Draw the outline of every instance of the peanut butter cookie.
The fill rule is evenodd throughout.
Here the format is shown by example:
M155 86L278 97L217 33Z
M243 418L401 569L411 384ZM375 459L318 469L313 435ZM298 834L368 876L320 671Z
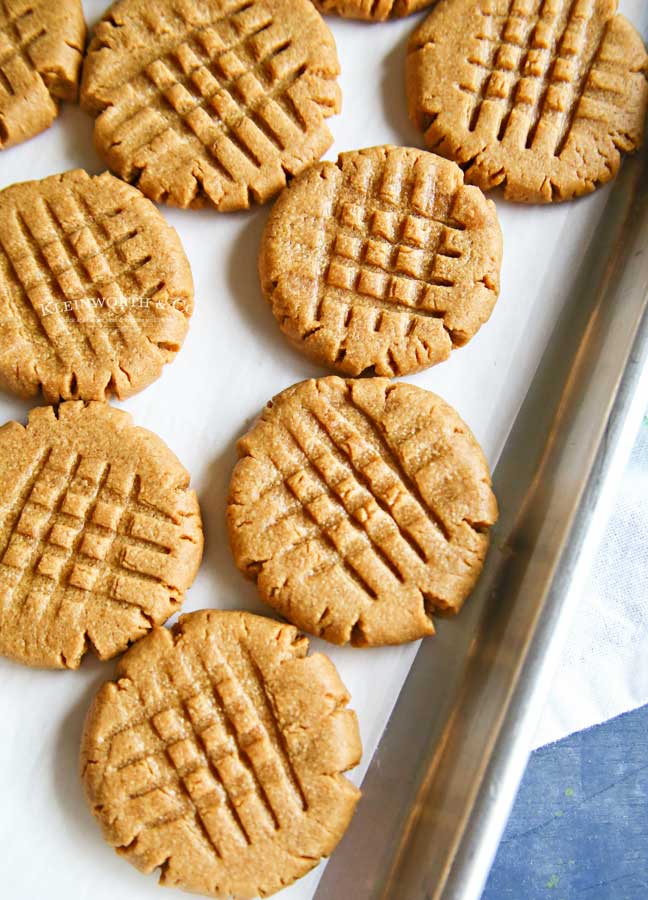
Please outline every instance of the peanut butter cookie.
M421 150L385 146L340 154L337 163L323 162L311 167L282 192L271 213L262 241L259 266L262 288L284 333L297 348L319 363L351 375L372 374L394 376L415 372L446 359L453 348L464 345L490 316L498 295L503 241L494 206L477 187L464 185L462 171L453 163Z
M80 0L4 0L0 5L0 150L26 140L47 129L58 115L60 100L73 101L77 98L86 34L86 27Z
M617 176L622 154L634 151L642 143L648 100L648 57L640 35L626 18L616 14L617 0L441 0L410 40L407 61L407 84L411 118L423 132L429 148L458 162L466 172L466 179L487 190L502 185L505 197L514 201L541 202L562 201L591 191Z
M213 206L222 211L247 208L252 200L264 202L285 185L288 175L294 175L321 156L333 141L324 119L340 110L340 95L336 80L339 68L334 40L326 24L308 0L157 0L123 0L114 4L95 29L84 68L81 101L87 111L97 116L95 135L97 148L112 170L137 186L153 200L183 207Z
M160 883L217 898L253 898L270 895L305 874L336 847L352 815L360 793L340 774L359 763L361 748L356 715L345 707L350 698L329 658L319 653L307 657L308 643L290 626L247 613L209 610L183 616L173 629L155 628L118 662L118 681L105 684L96 697L86 720L81 753L82 778L89 803L102 826L106 840L143 873L160 868Z
M239 442L240 458L232 477L228 507L229 534L235 561L242 572L256 581L262 599L303 630L333 642L360 645L396 644L434 633L432 613L458 611L476 583L488 546L488 530L498 516L487 463L477 441L455 411L435 394L414 386L381 378L349 380L331 377L303 382L284 391L267 406L258 422Z
M202 527L196 494L188 488L189 476L172 452L153 433L134 427L129 415L106 404L74 402L31 410L27 427L11 421L0 428L0 653L28 665L77 668L90 642L101 659L110 658L177 611L197 572L202 552Z
M27 398L41 390L49 403L64 399L105 399L112 394L122 399L138 391L159 377L164 364L172 360L183 343L193 306L193 284L189 264L178 237L153 204L138 191L108 173L92 178L81 169L39 180L17 184L0 191L0 384Z

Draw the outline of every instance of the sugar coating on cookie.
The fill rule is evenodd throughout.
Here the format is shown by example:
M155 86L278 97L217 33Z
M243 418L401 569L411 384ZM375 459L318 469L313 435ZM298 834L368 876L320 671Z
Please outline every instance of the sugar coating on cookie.
M503 241L494 205L477 187L464 185L463 174L456 164L422 150L384 146L341 154L336 163L319 162L292 182L275 203L262 239L259 263L262 288L283 331L296 347L317 362L350 375L367 373L390 377L412 373L446 359L454 347L464 345L490 316L498 295Z
M80 102L87 111L98 116L94 132L97 148L112 170L137 186L153 200L183 207L211 205L222 211L247 208L251 201L264 202L284 186L288 177L296 174L323 154L333 141L325 119L340 110L340 93L336 82L339 66L333 36L309 0L166 0L123 0L114 4L95 29L84 68Z
M533 202L562 201L591 191L617 176L622 154L634 151L642 143L648 100L648 57L641 36L626 18L616 14L617 0L441 0L410 40L407 59L407 84L410 114L431 149L460 163L468 180L487 190L501 185L508 200Z
M160 869L160 883L213 897L244 899L270 895L300 877L331 853L347 827L360 793L341 773L359 763L361 747L356 714L346 708L350 698L332 662L322 653L307 656L308 643L293 627L250 613L209 610L183 616L173 629L156 628L119 660L117 681L104 684L87 715L81 750L82 778L89 804L101 823L106 840L143 873Z
M49 403L64 399L101 400L113 395L123 399L145 387L160 376L164 364L172 360L183 343L193 306L193 285L190 266L178 237L153 204L134 188L108 173L93 177L81 170L10 186L0 192L0 384L26 398L40 391Z
M189 475L166 445L151 432L134 426L129 415L106 404L71 402L31 410L27 427L15 422L6 423L0 432L0 654L32 666L77 668L89 644L103 660L112 657L178 610L196 574L202 554L202 528L196 493L189 489Z
M431 5L436 0L313 0L314 5L324 14L334 14L347 18L371 21L384 21L391 18L398 18L406 16Z
M434 633L432 614L458 611L477 581L488 546L488 530L498 517L487 462L473 435L455 411L439 397L421 388L380 378L349 380L330 377L298 383L273 399L254 426L239 442L240 459L232 476L228 504L228 525L233 556L241 571L256 581L262 599L301 629L335 643L361 645L396 644Z
M47 129L58 115L59 101L73 101L77 98L86 34L86 27L80 0L5 0L0 6L0 150L24 141Z

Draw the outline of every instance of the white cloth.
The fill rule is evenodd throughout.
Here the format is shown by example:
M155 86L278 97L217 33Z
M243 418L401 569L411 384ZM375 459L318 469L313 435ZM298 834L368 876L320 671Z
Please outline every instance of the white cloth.
M541 746L648 703L648 416L645 416L620 484L617 499L573 617L568 637L534 741L534 747Z

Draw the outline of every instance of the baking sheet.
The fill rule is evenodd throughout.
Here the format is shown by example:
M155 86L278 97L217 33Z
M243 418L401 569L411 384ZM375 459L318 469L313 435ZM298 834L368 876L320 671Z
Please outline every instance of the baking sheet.
M158 382L124 404L139 424L158 432L190 470L201 501L207 541L203 568L185 603L185 611L211 606L264 611L252 586L241 578L230 558L224 523L224 508L230 471L235 461L235 442L270 396L297 380L323 373L287 346L259 292L256 270L257 243L268 211L258 210L224 217L212 212L164 211L178 231L190 257L196 284L196 310L184 349ZM77 777L77 750L83 716L96 687L113 673L114 666L87 659L78 673L31 671L0 660L0 763L2 798L0 806L0 875L4 895L13 900L32 900L46 889L50 899L107 900L117 894L121 900L159 896L153 877L146 879L107 849L84 803ZM407 379L441 394L458 409L474 431L494 466L573 281L609 193L609 187L586 199L556 208L520 208L497 200L505 241L502 293L491 320L467 347L439 367ZM336 143L326 156L333 159L339 151L380 143L419 144L418 134L408 123L404 101L403 68L406 41L417 19L373 26L330 19L342 62L343 113L330 122ZM331 654L353 696L353 706L359 714L365 754L352 779L359 782L371 758L417 647L360 650L333 648L314 639L312 645ZM51 130L30 142L0 154L0 188L17 180L40 177L80 165L95 173L103 168L92 147L92 122L77 109L68 107ZM292 900L310 900L321 872L322 866L280 896ZM648 10L642 0L621 0L621 9L648 35ZM0 395L0 420L25 417L28 404ZM91 22L102 12L102 2L84 3Z
M648 383L648 147L626 163L612 192L573 287L496 466L494 484L501 503L501 518L493 530L491 550L471 601L458 620L441 622L435 639L420 646L363 782L364 800L318 886L316 900L358 897L369 900L479 900L524 771L538 718L565 641L569 621L578 604L588 606L583 580L602 533L610 503L618 487L620 473L643 414Z

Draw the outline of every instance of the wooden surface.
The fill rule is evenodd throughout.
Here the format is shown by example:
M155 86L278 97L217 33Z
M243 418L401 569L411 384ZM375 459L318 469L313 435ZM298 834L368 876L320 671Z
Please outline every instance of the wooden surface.
M648 706L538 750L532 755L482 900L608 900L648 900Z

